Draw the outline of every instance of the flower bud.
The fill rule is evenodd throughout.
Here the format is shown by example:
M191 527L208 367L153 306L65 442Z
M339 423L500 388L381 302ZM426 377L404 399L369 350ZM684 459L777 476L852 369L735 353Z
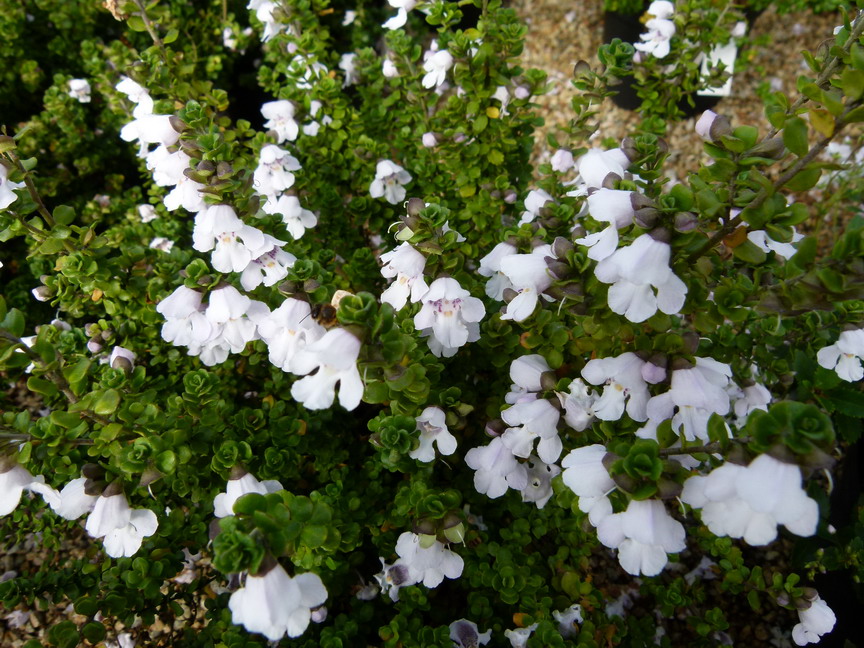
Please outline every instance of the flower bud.
M31 291L31 293L37 301L45 302L49 301L53 296L53 291L46 286L38 286Z
M169 118L169 122L173 130L179 133L181 133L188 129L188 126L185 122L175 115L171 115Z
M426 206L425 202L422 199L415 197L412 198L407 201L407 212L409 216L417 217ZM416 227L409 225L412 229L416 229Z
M730 120L723 115L719 115L710 110L706 110L696 123L695 130L705 141L716 141L724 135L730 134L732 130Z
M692 212L679 212L675 214L674 221L674 227L677 232L689 232L696 228L698 224L698 217Z
M620 148L630 161L632 162L638 158L639 156L636 146L635 140L631 137L626 137L622 139Z
M516 192L513 190L507 190L504 195L504 203L511 204L515 203L518 197Z
M635 224L644 229L650 229L654 225L659 214L658 210L652 207L645 207L634 211L634 220Z
M433 132L427 132L422 135L422 143L424 147L428 148L432 148L438 145L438 141Z
M552 251L556 258L562 258L575 248L574 247L573 243L567 239L559 236L554 239L552 246Z
M531 93L529 87L522 85L518 85L514 91L514 97L521 100L529 97Z
M553 258L554 257L545 257L546 264L549 271L556 279L561 280L569 278L573 275L573 269L568 264Z
M757 144L747 152L747 156L763 157L778 160L782 158L786 152L785 146L781 137L773 137L765 140Z
M434 535L436 532L436 527L433 521L427 518L419 521L414 524L412 530L414 534L421 535Z
M312 610L311 611L310 618L313 623L321 623L326 620L328 615L328 611L326 606L321 606Z

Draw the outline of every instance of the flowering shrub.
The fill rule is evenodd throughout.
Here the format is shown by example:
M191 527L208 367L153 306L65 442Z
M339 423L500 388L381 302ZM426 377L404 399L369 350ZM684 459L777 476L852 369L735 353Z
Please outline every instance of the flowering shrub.
M812 234L806 192L841 166L817 156L864 119L864 17L847 18L799 81L800 99L772 94L766 106L770 133L708 112L697 123L709 161L677 183L663 173L668 150L654 125L676 115L677 99L646 104L656 118L615 147L588 148L593 118L637 53L673 61L677 46L667 38L684 11L662 1L649 38L601 49L602 70L576 65L574 116L550 164L530 167L535 96L544 91L544 74L517 65L526 29L501 2L271 0L72 3L44 0L25 13L18 2L0 2L3 32L19 35L3 44L4 78L25 96L0 135L0 236L6 280L0 308L0 368L19 391L4 394L0 494L4 543L35 533L51 548L83 529L91 546L83 557L4 581L0 593L6 607L66 595L87 623L60 622L47 633L54 646L101 643L117 619L141 637L157 617L173 629L173 646L352 645L417 646L715 645L734 633L725 603L738 598L759 612L784 609L785 633L801 646L834 629L831 594L810 586L817 571L862 568L864 520L834 529L830 477L859 438L863 414L864 304L861 300L864 217L851 217L826 249ZM50 20L59 31L30 65L23 42ZM795 560L769 562L760 546L796 542ZM205 623L193 628L187 616L205 602ZM842 185L860 196L860 178Z

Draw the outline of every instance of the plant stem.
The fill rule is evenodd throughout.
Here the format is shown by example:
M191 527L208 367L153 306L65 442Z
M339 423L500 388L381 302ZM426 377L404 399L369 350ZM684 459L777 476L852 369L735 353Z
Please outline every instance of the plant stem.
M700 453L706 453L711 454L719 452L723 450L721 443L716 441L703 445L697 446L664 448L659 450L659 456L664 457L679 455L688 455ZM744 445L752 441L751 437L730 438L730 441Z
M788 182L807 165L815 159L839 133L846 124L845 118L851 110L858 106L861 102L850 102L840 117L835 119L833 133L829 136L825 136L804 156L800 158L792 165L774 182L770 193L763 187L753 200L747 205L745 209L758 209L775 192ZM691 264L701 257L737 228L743 221L740 214L731 219L712 235L704 245L687 258L687 263ZM732 200L733 196L728 198Z
M152 22L147 15L145 6L142 0L134 0L136 5L139 9L139 14L150 36L154 43L160 50L163 60L167 66L169 64L169 60L167 51L164 44L155 29Z

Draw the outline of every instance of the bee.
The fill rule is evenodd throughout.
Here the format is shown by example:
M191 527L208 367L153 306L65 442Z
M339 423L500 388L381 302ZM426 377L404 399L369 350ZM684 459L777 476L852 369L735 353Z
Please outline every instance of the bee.
M337 308L329 303L324 303L322 304L314 304L311 308L311 315L322 327L329 329L337 323Z

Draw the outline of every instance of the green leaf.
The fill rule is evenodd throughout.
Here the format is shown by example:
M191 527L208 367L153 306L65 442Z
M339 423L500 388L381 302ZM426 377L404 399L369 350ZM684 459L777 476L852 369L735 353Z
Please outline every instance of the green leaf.
M59 205L53 210L52 215L56 223L62 225L68 225L75 219L75 210L71 206L65 205Z
M120 395L118 391L114 389L108 389L99 395L93 406L93 411L97 414L104 416L107 416L113 413L117 408L120 402Z
M805 155L809 151L808 136L808 128L806 123L799 117L793 117L786 120L783 132L783 140L786 147L792 152L800 157Z
M179 31L175 28L171 28L167 33L162 40L164 44L170 44L177 40L179 35Z
M147 28L142 18L136 15L137 16L131 16L127 19L127 23L129 27L132 31L139 32L143 32L147 30Z
M478 134L484 131L488 124L488 116L480 114L476 117L473 122L472 127L474 133Z
M25 322L23 315L17 308L12 308L6 315L2 322L0 322L0 329L5 330L15 337L20 338L24 332Z
M98 610L98 601L92 597L85 596L78 599L74 602L74 609L77 614L90 617L94 616Z
M176 456L174 452L169 450L166 450L157 456L155 462L156 469L165 474L169 474L173 472L176 466Z
M58 648L75 648L79 645L80 635L74 622L70 621L63 621L58 624L50 628L47 634L48 640Z
M34 376L28 377L27 386L29 390L47 397L51 397L57 394L59 390L55 384L47 380Z
M822 170L818 168L809 168L801 171L786 183L786 188L795 192L807 191L816 185L821 176Z
M864 95L864 71L851 69L847 69L842 72L840 84L844 94L851 100L856 101Z
M825 399L834 410L846 416L858 418L864 418L864 393L848 388L837 388L825 395Z

